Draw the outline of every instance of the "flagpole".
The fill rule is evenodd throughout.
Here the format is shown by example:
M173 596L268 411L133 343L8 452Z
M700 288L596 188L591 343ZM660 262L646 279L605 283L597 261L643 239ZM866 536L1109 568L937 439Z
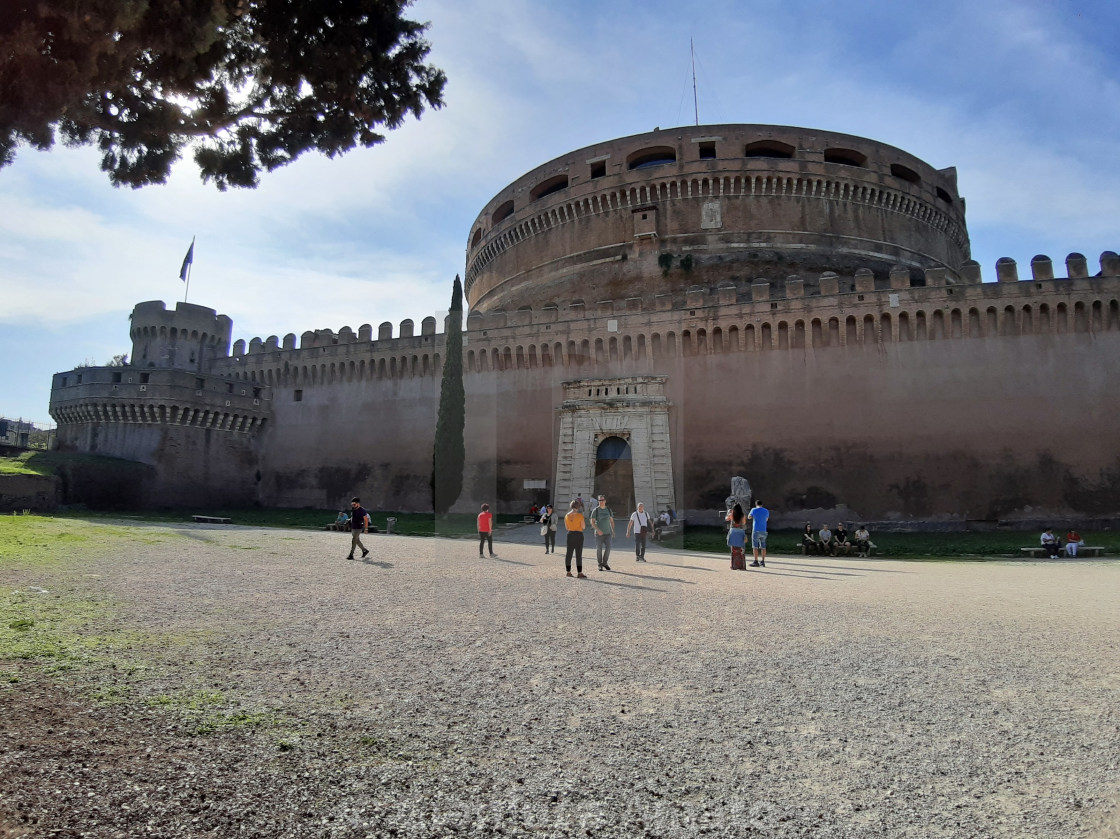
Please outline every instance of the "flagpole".
M192 242L184 259L180 273L180 279L184 281L186 285L183 302L186 303L189 295L189 282L191 270L193 265L195 237L192 235Z
M694 98L694 111L695 125L699 126L697 88L695 66L695 55L693 39L690 36L690 49L692 73L692 78Z

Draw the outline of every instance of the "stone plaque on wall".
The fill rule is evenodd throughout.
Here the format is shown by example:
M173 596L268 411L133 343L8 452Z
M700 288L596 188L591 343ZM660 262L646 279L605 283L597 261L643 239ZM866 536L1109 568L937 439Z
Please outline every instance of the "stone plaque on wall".
M717 229L722 228L722 215L721 204L718 200L706 202L702 205L701 224L701 229Z

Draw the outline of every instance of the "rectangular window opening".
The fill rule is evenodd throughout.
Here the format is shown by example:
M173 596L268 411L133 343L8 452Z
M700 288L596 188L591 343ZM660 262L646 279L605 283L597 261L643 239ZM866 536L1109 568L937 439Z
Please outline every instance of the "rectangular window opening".
M606 176L606 161L600 161L591 164L591 172L590 177L594 179Z
M303 389L296 389L293 394L294 400L296 402L301 402L303 398Z
M700 159L716 159L716 147L715 142L701 142L699 145L699 155Z

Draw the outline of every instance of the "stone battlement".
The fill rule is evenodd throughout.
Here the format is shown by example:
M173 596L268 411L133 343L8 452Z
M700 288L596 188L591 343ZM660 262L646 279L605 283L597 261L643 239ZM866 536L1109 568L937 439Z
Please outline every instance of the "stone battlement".
M465 368L468 373L543 366L560 366L722 351L837 347L911 340L967 338L1120 328L1120 257L1110 250L1100 256L1100 272L1091 276L1084 256L1071 253L1066 260L1068 278L1054 278L1052 260L1042 255L1031 260L1031 279L1019 279L1015 260L1001 259L996 265L997 282L982 282L980 265L968 262L957 275L940 268L917 272L899 265L884 281L865 268L846 278L830 272L815 278L754 281L587 303L580 300L511 312L471 313L466 320ZM237 340L233 357L216 362L212 372L268 385L321 386L344 381L439 376L444 333L435 333L435 318L426 318L420 335L412 335L412 320L402 322L399 337L392 337L392 324L383 323L375 340L370 326L308 332L297 349L294 335L251 340L244 356L235 353L246 344Z
M473 312L466 318L466 328L471 334L503 329L650 313L663 313L744 305L796 301L810 311L818 307L824 310L843 304L883 302L883 309L896 307L888 297L856 300L835 298L879 292L910 292L921 295L923 302L959 303L964 286L975 286L975 294L997 293L1004 296L1021 291L1026 297L1035 296L1040 287L1028 287L1029 283L1106 278L1120 278L1120 256L1108 250L1100 256L1100 272L1091 278L1086 258L1075 252L1066 257L1067 278L1054 277L1052 259L1042 255L1032 258L1030 279L1019 280L1017 264L1010 258L999 259L996 266L997 283L983 283L980 264L966 261L958 275L941 268L918 270L896 265L884 282L868 269L861 269L846 277L830 271L810 279L795 276L773 280L764 278L738 283L724 283L714 287L697 285L676 293L654 293L617 300L588 301L579 299L562 304L547 302L537 309L527 306L513 312L501 310L488 313ZM1081 286L1057 285L1049 290L1062 293L1079 290ZM1022 283L1020 288L998 285L1015 282Z

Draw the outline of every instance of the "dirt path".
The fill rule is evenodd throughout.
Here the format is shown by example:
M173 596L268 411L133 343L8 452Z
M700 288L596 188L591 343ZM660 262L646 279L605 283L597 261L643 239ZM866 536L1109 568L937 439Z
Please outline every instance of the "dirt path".
M588 571L590 580L566 579L561 559L534 545L498 543L498 560L478 560L473 542L373 536L371 562L346 562L346 535L196 526L144 526L122 551L77 558L52 572L14 573L0 565L0 583L7 589L30 586L116 603L111 631L138 640L98 665L47 676L29 665L8 664L0 742L0 837L88 836L271 837L449 836L1040 837L1120 837L1120 564L1108 562L962 564L772 557L763 571L730 572L726 559L661 552L640 566L623 550L615 551L612 573Z

